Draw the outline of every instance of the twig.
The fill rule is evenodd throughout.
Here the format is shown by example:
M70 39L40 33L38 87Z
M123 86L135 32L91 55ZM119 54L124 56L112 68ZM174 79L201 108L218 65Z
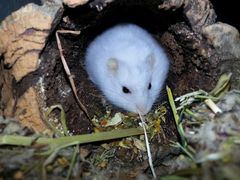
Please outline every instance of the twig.
M46 113L45 116L46 116L46 122L50 129L60 137L64 135L64 136L68 136L69 134L69 133L66 123L66 117L63 107L59 104L55 105L54 105L48 108ZM63 129L63 133L62 130L59 130L48 120L47 119L49 119L49 115L52 111L56 109L56 108L60 109L61 113L60 111L60 117L61 125Z
M147 150L148 158L149 165L153 175L153 178L156 178L156 175L153 165L151 151L149 143L147 134L145 126L147 125L145 124L143 116L142 117L140 113L138 113L140 117L141 123L142 121L142 126L144 131L145 141Z
M173 146L181 148L182 151L190 158L191 158L192 161L196 161L193 155L188 151L186 147L183 147L180 143L176 142L173 142Z
M233 73L227 73L229 74L225 74L221 75L215 87L209 94L215 97L222 97L225 92L228 91L228 90L230 86L230 81L232 74Z
M36 137L19 136L15 135L0 135L0 145L12 145L27 146L31 146L34 142L34 145L49 145L54 147L58 147L62 145L66 145L66 147L72 145L88 143L100 141L108 140L126 137L143 134L143 130L136 128L131 128L129 129L116 130L105 132L101 132L97 133L80 135L72 136L67 136L56 138L49 138L41 137L37 139L34 138Z
M215 114L220 113L222 113L222 111L211 99L207 99L204 101L207 105Z
M68 33L79 35L80 33L80 31L63 30L60 30L56 31L56 36L58 48L59 49L60 55L64 69L67 75L71 85L72 89L74 93L74 95L81 109L85 114L88 118L89 119L91 119L89 115L87 110L78 97L76 88L73 78L73 76L72 76L65 59L63 54L63 50L61 44L58 34L59 33L63 34Z
M71 176L73 169L77 156L79 152L79 145L76 145L75 149L74 147L74 152L72 157L70 166L68 171L66 180L69 180Z
M187 145L187 143L185 137L184 133L185 134L181 123L180 122L180 118L177 112L177 111L173 97L171 90L168 86L166 87L167 91L168 99L172 110L175 121L179 135L180 135L183 147L186 147Z

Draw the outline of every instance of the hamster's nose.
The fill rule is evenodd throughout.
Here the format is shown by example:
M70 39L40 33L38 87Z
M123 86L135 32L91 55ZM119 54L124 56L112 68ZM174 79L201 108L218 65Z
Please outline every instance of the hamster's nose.
M149 111L146 106L142 105L138 105L136 106L138 111L141 115L144 115L148 113Z

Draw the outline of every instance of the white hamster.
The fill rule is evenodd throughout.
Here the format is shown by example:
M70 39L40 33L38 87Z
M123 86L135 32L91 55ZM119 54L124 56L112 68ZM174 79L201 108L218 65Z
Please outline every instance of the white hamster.
M167 55L157 42L147 31L136 25L132 24L119 24L107 30L98 36L92 41L87 49L85 63L87 72L90 78L99 88L110 102L117 106L129 111L142 114L143 115L149 112L153 104L159 95L162 87L167 75L169 67L169 61Z

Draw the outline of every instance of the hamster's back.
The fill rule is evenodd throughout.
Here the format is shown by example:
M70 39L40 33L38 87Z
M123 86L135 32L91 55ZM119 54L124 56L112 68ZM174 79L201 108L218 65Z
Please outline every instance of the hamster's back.
M139 62L143 58L141 58L151 50L156 43L148 32L136 25L132 24L121 24L113 27L105 31L94 39L90 44L87 49L85 62L87 71L91 80L96 84L100 84L99 80L105 73L105 65L107 60L111 58L118 58L119 61L124 61L127 59L136 59L136 57L132 58L131 56L136 56L137 53L139 57ZM128 61L129 65L133 65L137 63L133 61Z

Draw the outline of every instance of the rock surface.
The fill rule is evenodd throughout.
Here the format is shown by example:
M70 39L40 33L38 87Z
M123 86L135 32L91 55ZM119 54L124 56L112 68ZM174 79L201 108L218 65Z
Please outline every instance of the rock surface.
M40 55L47 42L49 36L55 26L54 24L59 21L62 13L62 8L61 4L55 3L47 3L41 6L32 3L25 6L14 12L3 21L0 23L0 53L3 58L0 69L0 78L1 96L1 114L8 117L16 116L16 118L19 118L23 125L33 128L36 132L42 131L46 128L43 124L42 119L42 113L37 96L38 91L34 87L38 81L39 77L31 81L29 87L26 87L24 92L20 92L22 81L24 78L38 69L40 64Z

